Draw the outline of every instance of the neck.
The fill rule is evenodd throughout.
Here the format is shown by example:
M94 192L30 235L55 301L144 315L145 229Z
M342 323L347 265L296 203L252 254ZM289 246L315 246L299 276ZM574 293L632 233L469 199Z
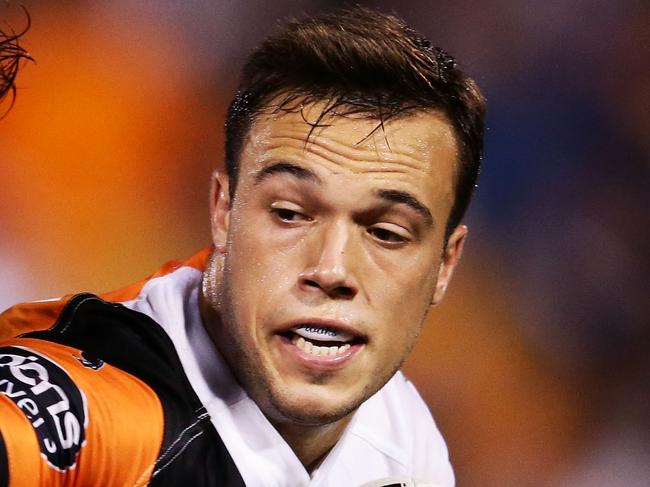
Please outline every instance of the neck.
M273 425L291 448L310 474L314 469L318 467L327 454L334 446L351 420L352 414L347 416L331 424L316 426L297 425L294 423L277 423L272 421Z

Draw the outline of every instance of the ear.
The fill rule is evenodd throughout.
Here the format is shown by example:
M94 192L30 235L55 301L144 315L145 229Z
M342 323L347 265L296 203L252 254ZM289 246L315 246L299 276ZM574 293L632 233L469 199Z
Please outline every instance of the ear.
M211 234L214 247L219 252L225 252L229 228L230 212L229 180L227 175L219 171L215 171L212 176L210 196Z
M449 238L445 248L441 264L439 269L437 283L432 302L433 306L439 304L442 300L446 292L448 285L459 262L461 257L464 245L468 232L467 226L463 225L458 225L454 230Z

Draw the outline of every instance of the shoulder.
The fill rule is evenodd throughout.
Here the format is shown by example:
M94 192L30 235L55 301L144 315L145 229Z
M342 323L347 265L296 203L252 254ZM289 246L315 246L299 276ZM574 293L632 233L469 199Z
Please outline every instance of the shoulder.
M172 342L155 315L159 313L171 321L184 309L169 306L174 299L184 301L183 291L193 287L201 273L201 262L207 254L204 250L198 259L168 264L149 278L121 290L99 296L84 294L46 302L14 306L0 317L0 484L4 462L9 461L9 475L28 475L32 471L41 471L33 485L47 485L51 476L70 475L83 484L79 476L83 471L94 477L91 483L106 485L102 478L121 479L118 485L140 485L154 478L159 485L174 485L179 481L192 479L193 485L241 485L241 479L223 443L211 424L209 416L187 380ZM214 468L196 468L204 463Z
M126 304L130 308L136 308L135 303L148 301L149 297L166 293L166 296L159 296L157 305L161 306L168 302L170 289L181 296L183 287L187 288L188 275L196 281L201 274L210 255L210 248L206 247L187 259L170 261L164 264L152 274L143 279L116 290L97 295L106 302ZM68 307L68 303L77 295L71 294L58 298L17 304L0 313L0 341L10 339L27 333L46 330L55 326L61 319L61 315ZM145 310L145 314L152 315Z
M0 468L8 463L9 477L27 476L36 464L35 485L53 485L64 480L72 485L145 485L175 485L184 480L196 485L241 485L241 478L230 456L213 426L207 413L189 384L170 338L150 317L119 304L107 302L95 295L77 295L67 303L53 326L45 330L34 331L0 343L0 397L0 434L4 440L0 453ZM197 467L211 465L214 469Z

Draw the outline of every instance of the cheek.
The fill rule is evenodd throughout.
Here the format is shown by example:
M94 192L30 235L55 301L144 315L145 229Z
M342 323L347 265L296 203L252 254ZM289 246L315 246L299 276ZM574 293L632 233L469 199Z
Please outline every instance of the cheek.
M400 258L390 266L385 266L384 274L380 284L380 293L398 305L397 309L402 308L407 304L411 307L420 308L419 303L423 303L427 307L436 286L439 262L432 258L423 258L416 256L410 258Z
M417 335L421 325L430 307L436 282L437 272L421 269L406 269L390 278L385 287L382 305L383 312L390 329L389 333L395 346L403 346L413 341Z
M273 235L259 225L252 224L242 226L232 233L228 249L229 272L230 284L233 290L233 299L241 312L253 313L260 308L277 305L278 293L285 296L295 282L297 274L295 255L280 248L272 237Z

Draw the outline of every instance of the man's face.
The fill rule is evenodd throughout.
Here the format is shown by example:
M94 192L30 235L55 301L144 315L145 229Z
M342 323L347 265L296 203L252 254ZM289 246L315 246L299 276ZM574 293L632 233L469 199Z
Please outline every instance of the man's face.
M421 113L387 122L382 130L374 131L378 122L357 117L333 116L307 140L310 128L303 118L314 120L324 105L309 105L303 113L264 115L255 122L247 138L240 159L240 173L234 202L228 200L227 177L217 174L212 209L213 239L216 251L206 273L205 296L208 306L216 311L208 326L211 336L245 390L272 421L313 425L330 423L347 416L388 381L398 369L413 346L429 306L441 299L462 250L466 227L458 226L445 247L444 231L452 204L457 151L451 127L439 114Z

